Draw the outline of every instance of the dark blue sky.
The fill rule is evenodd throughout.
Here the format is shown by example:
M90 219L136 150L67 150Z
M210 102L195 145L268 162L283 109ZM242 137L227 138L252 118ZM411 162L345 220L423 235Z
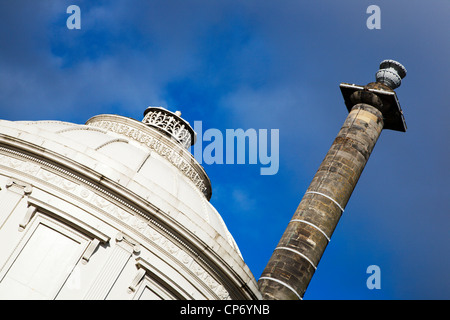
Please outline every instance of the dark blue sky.
M385 59L394 59L406 66L408 73L397 93L408 127L407 133L385 130L382 134L305 295L305 299L450 299L449 216L449 104L447 96L450 70L450 1L436 0L356 1L222 0L106 1L32 1L18 0L0 2L0 118L10 120L58 120L83 123L92 116L105 113L119 114L141 120L143 111L150 105L181 111L188 122L203 121L203 129L216 128L225 133L226 129L279 129L279 172L271 177L259 175L260 165L203 165L213 184L212 203L222 215L255 277L259 277L318 167L348 114L339 89L339 83L346 82L364 85L373 81L380 62ZM77 4L81 10L81 30L69 30L66 26L67 6ZM366 27L367 7L374 4L381 8L381 30L370 30ZM368 290L366 268L377 264L381 270L381 290Z

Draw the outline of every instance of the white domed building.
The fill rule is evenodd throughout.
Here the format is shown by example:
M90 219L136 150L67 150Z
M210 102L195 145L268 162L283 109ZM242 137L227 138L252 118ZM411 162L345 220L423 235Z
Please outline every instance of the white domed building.
M0 299L252 299L260 299L256 281L243 259L236 244L221 217L209 201L211 194L211 184L204 170L187 150L195 141L195 132L179 115L162 108L149 107L146 111L142 122L117 115L99 115L88 120L85 125L56 121L0 121Z

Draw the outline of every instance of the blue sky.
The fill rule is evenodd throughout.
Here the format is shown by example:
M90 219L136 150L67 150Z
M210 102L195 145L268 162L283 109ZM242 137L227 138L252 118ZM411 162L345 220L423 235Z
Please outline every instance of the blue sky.
M394 59L406 66L408 73L397 93L408 127L407 133L383 131L305 295L305 299L450 299L449 216L449 104L447 96L450 70L450 0L349 1L196 0L134 1L117 0L103 1L32 1L18 0L0 2L0 118L10 120L59 120L82 123L96 114L118 114L141 120L143 111L150 105L181 111L188 122L203 121L203 129L279 129L280 167L276 175L260 176L260 165L204 165L213 185L212 203L222 215L255 277L259 277L318 167L348 114L339 89L339 82L349 82L364 85L373 81L380 62L385 59ZM69 30L66 26L67 6L77 4L81 10L81 30ZM381 8L381 30L370 30L366 27L367 7L374 4ZM381 290L368 290L366 268L377 264L381 270Z

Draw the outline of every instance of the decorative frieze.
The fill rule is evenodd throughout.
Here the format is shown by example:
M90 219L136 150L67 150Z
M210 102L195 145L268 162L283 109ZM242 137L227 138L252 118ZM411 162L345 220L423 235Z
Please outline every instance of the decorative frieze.
M193 183L205 196L208 200L211 196L211 188L209 180L200 165L196 163L194 158L187 151L175 146L163 142L161 138L156 135L151 135L148 129L146 130L142 130L136 126L143 125L138 122L132 125L130 121L126 123L119 122L121 118L115 119L102 120L101 117L105 118L108 116L99 116L93 118L86 123L87 125L107 130L119 134L123 135L145 145L153 151L169 161L173 165L179 169L181 173L190 179Z
M188 253L166 237L156 230L152 228L147 223L144 231L143 229L143 234L150 239L153 243L157 245L163 249L173 257L175 258L184 266L189 270L198 278L202 281L222 300L226 299L230 299L229 293L227 291L222 285L213 278L209 272L205 269Z
M56 166L48 164L42 160L34 159L28 155L23 155L13 150L15 157L0 153L0 166L19 171L41 181L51 185L67 194L84 201L88 205L115 218L124 225L134 230L177 261L208 287L219 299L230 299L230 295L223 285L218 282L201 264L208 266L206 262L188 245L155 221L142 213L138 214L138 210L128 205L128 211L117 205L115 200L126 204L106 191L99 195L100 188L87 181L61 169L57 170ZM32 185L17 180L11 180L7 182L6 188L19 187L26 193L32 192ZM36 206L30 205L19 227L22 232L36 211ZM83 256L83 263L88 262L92 254L99 244L96 240L90 246ZM139 245L131 239L120 237L115 240L132 243L137 251ZM90 292L87 298L98 298L103 296L103 289L98 292ZM0 151L9 151L0 147ZM210 270L214 269L209 265Z

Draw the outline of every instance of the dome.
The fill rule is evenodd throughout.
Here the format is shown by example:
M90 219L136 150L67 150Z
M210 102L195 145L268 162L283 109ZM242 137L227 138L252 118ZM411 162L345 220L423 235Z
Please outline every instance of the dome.
M97 115L82 125L58 121L12 121L0 120L0 167L8 170L0 170L0 183L5 183L4 198L8 187L23 184L28 185L35 190L28 198L28 207L38 208L42 211L61 210L70 206L83 213L71 215L70 224L76 224L79 219L87 230L93 227L90 221L95 220L97 225L105 225L103 229L114 229L109 236L107 231L89 231L103 234L98 241L105 249L127 236L130 243L139 243L139 259L145 260L144 250L150 256L162 253L178 257L177 263L186 267L185 260L193 260L183 274L186 282L193 282L186 274L193 272L207 288L208 294L197 288L198 293L175 294L175 297L191 299L230 298L245 299L258 297L255 280L245 263L237 246L220 215L209 201L211 194L211 183L204 170L186 149L195 142L195 133L186 121L180 118L178 113L173 113L161 108L148 108L142 121L116 115ZM43 197L39 198L41 192L56 195L57 200ZM104 212L93 219L89 216L94 211ZM152 270L157 266L152 265L148 274L163 272ZM94 205L94 210L85 209ZM167 259L160 258L168 265ZM172 287L169 291L178 291ZM154 249L156 242L158 250Z

